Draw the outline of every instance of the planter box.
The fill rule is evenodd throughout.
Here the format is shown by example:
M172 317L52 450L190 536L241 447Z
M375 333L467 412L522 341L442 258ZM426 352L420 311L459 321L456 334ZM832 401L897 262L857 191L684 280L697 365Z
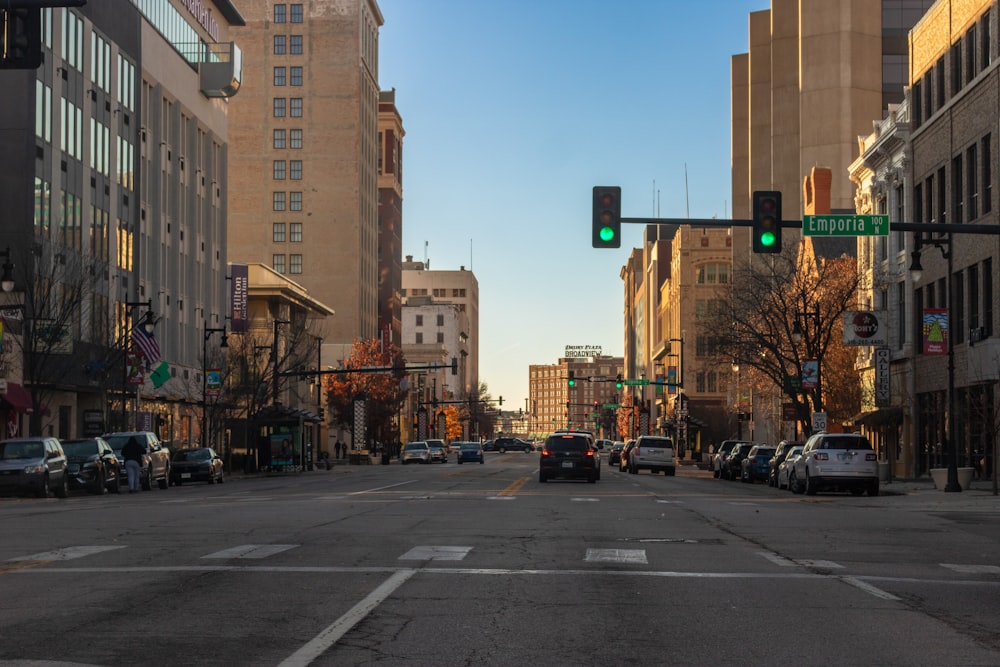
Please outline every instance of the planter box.
M934 468L929 471L936 489L943 491L947 484L948 472L948 468ZM960 467L957 469L959 486L964 490L968 490L973 476L974 468L970 467Z

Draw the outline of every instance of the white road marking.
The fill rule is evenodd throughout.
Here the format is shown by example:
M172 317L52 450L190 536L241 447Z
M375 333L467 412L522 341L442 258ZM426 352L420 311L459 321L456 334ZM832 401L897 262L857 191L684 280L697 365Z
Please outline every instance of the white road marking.
M843 576L841 580L861 590L881 599L893 601L898 601L901 599L889 593L868 583L851 576Z
M656 499L655 502L663 504L685 504L684 501L674 500Z
M9 559L11 561L62 561L80 558L95 554L118 549L125 548L124 544L116 546L77 546L69 547Z
M641 549L637 550L625 549L587 549L586 555L584 560L587 562L603 562L634 563L647 564L647 560L646 551Z
M411 484L418 480L410 480L407 481L375 488L366 490L352 492L348 495L354 496L355 495L360 495L379 491L406 485Z
M468 553L472 550L472 547L452 546L418 546L401 555L398 560L439 560L456 561L463 560Z
M396 572L351 609L290 656L280 663L279 667L306 667L325 652L353 627L370 613L413 575L417 570L402 570Z
M193 502L194 498L185 498L183 499L176 499L161 501L161 504L180 504Z
M783 567L789 567L796 566L797 562L785 558L771 552L761 551L757 554L773 563Z
M292 549L299 545L289 545L275 544L267 545L255 545L251 544L234 547L203 556L201 558L210 559L262 559L284 551Z
M599 500L598 498L588 497L575 497L570 499L572 503L573 502L598 502Z
M1000 566L992 565L960 564L954 564L940 563L941 566L955 571L960 573L969 574L1000 574Z
M795 562L805 567L821 568L826 569L843 569L844 566L832 561L823 560L795 559Z
M490 500L511 501L517 498L514 496L489 496L486 500Z

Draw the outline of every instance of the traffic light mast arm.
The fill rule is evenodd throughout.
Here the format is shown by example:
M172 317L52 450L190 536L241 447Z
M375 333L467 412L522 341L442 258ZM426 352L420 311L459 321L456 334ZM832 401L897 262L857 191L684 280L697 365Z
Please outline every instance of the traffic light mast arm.
M958 225L939 223L905 222L890 222L889 231L965 234L992 235L1000 234L1000 225L994 224L968 224ZM749 219L697 219L675 218L621 218L622 223L669 225L686 225L692 227L722 228L739 227L753 227L753 221ZM802 229L802 219L797 220L781 220L781 228Z

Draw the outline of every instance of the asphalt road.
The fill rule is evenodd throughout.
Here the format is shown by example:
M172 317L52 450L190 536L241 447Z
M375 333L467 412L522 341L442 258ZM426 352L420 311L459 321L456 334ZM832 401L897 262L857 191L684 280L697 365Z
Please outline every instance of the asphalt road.
M488 454L486 465L353 466L289 476L231 479L224 485L188 485L130 495L73 495L68 500L0 499L0 666L49 665L749 665L1000 665L1000 504L994 496L935 504L909 496L854 497L843 493L803 497L762 486L717 480L682 468L677 477L620 473L605 466L600 482L537 482L537 454Z

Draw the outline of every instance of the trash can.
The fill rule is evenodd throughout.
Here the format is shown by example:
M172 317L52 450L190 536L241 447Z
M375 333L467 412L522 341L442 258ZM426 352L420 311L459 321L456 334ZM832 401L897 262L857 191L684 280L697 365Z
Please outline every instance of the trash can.
M890 466L888 461L878 461L878 478L880 482L888 482L890 478Z

